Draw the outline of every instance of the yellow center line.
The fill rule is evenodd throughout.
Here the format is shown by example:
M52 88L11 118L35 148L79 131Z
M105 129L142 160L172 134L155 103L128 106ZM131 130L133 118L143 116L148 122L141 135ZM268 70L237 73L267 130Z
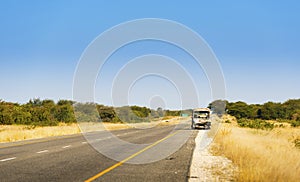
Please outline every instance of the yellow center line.
M158 144L167 139L173 136L179 132L182 130L180 130L170 134L164 138L163 138L148 146L137 152L123 160L108 168L104 170L92 177L84 181L87 182L91 182L102 176L107 173L120 166L126 162L142 153Z

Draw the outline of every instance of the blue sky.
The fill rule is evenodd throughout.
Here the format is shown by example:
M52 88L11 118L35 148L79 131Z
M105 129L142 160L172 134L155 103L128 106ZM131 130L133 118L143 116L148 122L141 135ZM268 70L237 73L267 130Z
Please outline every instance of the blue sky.
M104 31L111 27L123 22L141 18L161 18L176 21L191 28L204 38L216 54L222 67L226 83L226 100L235 101L241 100L250 103L262 103L268 101L282 102L290 98L300 98L300 88L299 80L300 56L300 3L296 1L261 1L257 0L249 1L150 1L144 2L138 1L17 1L1 1L0 10L0 20L1 24L0 33L0 99L7 101L25 103L31 98L72 99L72 86L74 73L81 54L91 41ZM182 60L189 59L187 55L178 54L174 47L152 42L146 42L126 47L126 52L121 50L107 62L102 75L97 81L95 98L97 102L110 105L109 92L105 83L109 83L118 70L128 59L142 54L153 53L177 57L180 62L193 77L199 77L199 84L205 83L198 87L202 107L210 103L209 85L203 72L194 76L195 68ZM147 78L133 89L130 104L149 105L143 98L153 85L164 85L163 80L151 79ZM172 87L158 86L163 94L172 91ZM166 107L171 108L178 108L177 102L172 102ZM149 84L149 88L143 87Z

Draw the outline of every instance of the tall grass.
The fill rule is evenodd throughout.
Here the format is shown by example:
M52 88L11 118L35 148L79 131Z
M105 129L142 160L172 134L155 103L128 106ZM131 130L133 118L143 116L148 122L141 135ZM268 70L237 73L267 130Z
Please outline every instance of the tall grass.
M80 130L76 123L70 124L59 123L59 126L51 126L43 127L39 126L19 125L0 125L0 142L10 142L24 140L29 139L42 138L46 137L57 136L80 133Z
M212 149L215 154L224 155L231 160L239 167L239 173L237 176L237 181L300 181L300 151L296 146L295 142L300 135L300 128L275 128L272 130L260 130L244 128L240 128L231 124L223 124L215 139L216 144Z
M10 142L24 140L29 139L42 138L54 136L60 136L64 135L77 134L83 132L88 132L106 130L116 130L132 128L146 128L149 126L153 127L156 126L162 126L173 125L177 124L182 121L188 118L173 117L169 117L169 122L162 120L158 120L153 122L147 123L136 123L132 124L120 123L113 123L105 122L101 123L97 122L80 122L80 124L75 123L69 124L61 123L57 126L43 126L21 125L0 125L0 142Z

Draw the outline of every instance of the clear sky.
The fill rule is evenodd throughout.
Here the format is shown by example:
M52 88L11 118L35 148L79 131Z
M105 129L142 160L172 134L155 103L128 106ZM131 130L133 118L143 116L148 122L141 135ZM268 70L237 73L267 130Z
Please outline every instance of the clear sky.
M73 78L76 66L83 51L99 34L113 26L123 22L141 18L161 18L176 21L189 27L203 37L213 50L218 58L221 65L226 83L226 100L235 101L241 100L250 103L262 103L268 101L281 102L291 98L300 98L300 86L299 82L300 74L300 1L280 1L262 0L242 1L158 1L62 1L58 0L48 1L25 1L5 0L0 2L0 20L1 24L0 33L0 99L7 101L25 103L31 98L52 99L72 99L72 90ZM110 105L108 90L104 83L109 83L113 77L126 61L142 54L160 54L178 58L182 64L193 77L200 77L196 84L203 84L197 87L200 93L201 105L206 106L210 101L209 86L204 74L194 75L194 67L182 61L189 58L178 52L174 46L157 42L145 41L120 49L105 66L103 73L97 81L95 98L97 102ZM176 93L170 83L164 83L162 79L148 77L142 80L132 88L130 104L149 105L148 101L143 101L143 96L151 93L155 84L166 98L172 100L171 96ZM178 108L177 101L169 103L168 108Z

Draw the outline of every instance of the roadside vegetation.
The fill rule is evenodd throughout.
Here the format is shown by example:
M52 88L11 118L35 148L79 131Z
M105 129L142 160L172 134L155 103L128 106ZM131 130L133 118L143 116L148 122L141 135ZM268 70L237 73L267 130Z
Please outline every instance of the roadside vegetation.
M284 127L274 127L271 129L265 129L266 123L270 123L263 120L263 124L257 124L255 120L244 121L249 124L253 122L255 126L258 125L261 127L248 127L250 128L241 127L236 118L229 115L223 115L223 123L215 138L212 150L215 155L221 155L225 156L233 162L239 169L235 179L238 181L300 181L300 128L287 125Z
M231 102L219 100L212 102L209 106L216 114L223 115L222 119L223 121L222 125L214 140L214 144L211 149L215 155L223 155L232 161L239 169L235 179L238 181L300 181L300 105L300 99L295 99L280 103L268 102L264 104L249 104L242 102Z
M76 121L75 119L74 110L72 106L75 102L65 100L61 100L56 103L51 100L46 100L34 99L25 104L12 103L8 102L0 101L0 124L5 125L10 125L15 124L22 125L45 126L56 126L60 123L72 123Z
M159 118L167 116L179 116L182 111L177 111L163 110L161 107L155 110L144 107L134 106L117 107L117 108L91 103L78 103L67 100L61 100L56 103L51 100L46 100L34 99L25 104L21 104L2 101L0 99L0 125L21 125L44 126L57 126L61 123L71 124L77 122L91 122L128 123L132 123L149 122L156 118Z
M23 140L40 138L56 136L68 135L72 134L76 134L80 133L80 129L77 124L73 123L70 124L60 123L59 122L58 126L43 126L23 125L0 125L0 142L11 142Z
M134 106L126 106L117 108L91 103L78 103L67 100L61 100L56 103L51 100L46 100L34 99L24 104L13 103L2 101L0 99L0 142L9 142L30 139L64 135L80 133L82 131L86 132L106 129L107 130L125 129L131 127L144 127L144 125L151 123L151 125L171 125L179 122L173 118L181 115L181 111L176 111L164 110L161 108L154 110L144 107ZM172 122L160 122L165 120L169 120ZM130 126L123 123L130 123ZM76 123L80 121L80 125Z
M269 102L262 104L248 104L244 102L238 101L240 102L231 102L219 100L213 102L208 106L215 112L220 115L225 114L225 113L235 117L237 119L237 123L242 127L246 127L258 129L272 129L279 126L275 123L289 123L292 127L296 127L300 126L300 99L292 99L282 103ZM281 127L286 125L282 124Z

